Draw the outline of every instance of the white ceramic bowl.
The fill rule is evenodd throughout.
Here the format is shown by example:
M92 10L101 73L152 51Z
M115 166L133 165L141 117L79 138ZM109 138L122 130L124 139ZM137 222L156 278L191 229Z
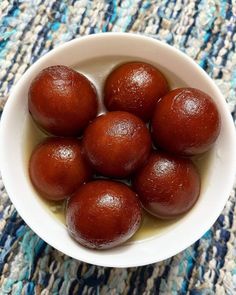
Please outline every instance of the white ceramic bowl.
M234 126L224 98L214 83L200 67L187 56L170 46L153 39L138 35L119 33L107 33L88 36L73 40L53 50L38 60L22 77L12 91L3 112L1 126L0 160L2 177L8 193L14 205L21 216L32 229L36 233L44 240L55 248L68 255L82 261L102 266L123 267L139 266L161 261L178 253L199 239L213 224L223 209L233 184L236 167L236 143ZM31 81L40 70L50 65L63 64L72 67L87 60L105 56L118 56L134 60L144 60L161 68L172 85L180 84L198 88L210 94L217 104L222 118L222 126L220 135L214 147L211 151L203 181L203 188L198 202L190 212L176 222L175 226L149 238L125 244L110 250L102 251L90 250L82 247L69 237L64 225L54 218L42 204L29 181L25 159L24 128L25 121L28 120L27 92ZM90 79L95 78L91 72Z

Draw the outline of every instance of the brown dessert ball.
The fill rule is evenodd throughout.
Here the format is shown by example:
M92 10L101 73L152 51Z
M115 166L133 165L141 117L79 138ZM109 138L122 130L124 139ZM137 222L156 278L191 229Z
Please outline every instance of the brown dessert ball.
M210 96L200 90L192 88L179 88L170 92L160 99L157 104L152 121L152 128L153 138L157 145L167 151L178 154L188 156L199 154L209 150L218 137L220 130L220 115L214 102Z
M147 163L136 175L133 182L133 186L139 197L143 206L150 214L163 219L171 219L189 210L195 203L199 197L200 189L200 177L197 169L190 159L183 158L160 152L155 152L150 157Z
M51 200L61 200L71 195L81 184L90 179L92 172L90 167L82 155L80 141L75 139L55 138L48 138L38 145L34 150L31 156L29 164L29 173L32 183L37 190L41 193L44 198Z
M151 139L147 128L143 121L137 117L127 112L110 112L95 119L88 127L85 131L83 139L83 151L91 165L95 170L103 175L113 177L125 177L131 174L145 162L149 154L151 146Z
M96 117L98 107L97 96L95 88L87 78L81 74L65 66L59 65L49 67L41 71L31 83L28 95L28 102L29 110L34 120L42 129L51 134L59 136L75 136L80 135L81 131L88 125L89 121Z
M66 211L66 222L69 233L73 238L85 247L99 249L105 249L114 247L128 240L139 228L141 221L141 208L137 196L127 185L112 181L98 180L86 184L80 187L78 191L68 200Z
M114 69L110 74L106 80L104 90L104 101L106 108L110 111L126 111L134 114L146 121L151 119L157 100L168 92L169 87L166 79L160 71L151 65L143 62L128 62Z

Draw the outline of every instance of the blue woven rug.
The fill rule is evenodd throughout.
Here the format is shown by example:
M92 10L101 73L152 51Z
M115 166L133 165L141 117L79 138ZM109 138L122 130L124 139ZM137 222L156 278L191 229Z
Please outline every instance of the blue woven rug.
M116 1L82 1L28 0L0 0L0 105L1 111L12 87L31 64L44 54L56 46L79 36L109 31L135 32L145 34L168 43L178 48L194 59L214 80L226 98L230 110L235 116L236 96L236 1L212 0L143 1L138 0ZM236 294L236 224L235 193L233 190L222 214L212 228L196 243L178 255L160 263L131 269L115 269L92 266L72 259L62 254L48 245L29 229L14 209L0 180L1 199L0 197L0 294L44 294L106 294L188 294L193 295L208 294Z

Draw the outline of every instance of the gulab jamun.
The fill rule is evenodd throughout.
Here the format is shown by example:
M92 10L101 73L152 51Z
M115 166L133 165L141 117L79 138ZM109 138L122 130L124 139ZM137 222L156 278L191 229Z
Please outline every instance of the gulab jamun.
M83 152L94 169L98 172L105 176L116 177L121 178L126 177L132 173L146 161L150 151L151 145L151 138L148 129L143 121L134 115L126 112L120 112L110 112L104 115L98 117L89 125L85 131L83 139Z
M155 152L150 156L146 165L138 171L133 180L133 186L139 197L144 208L151 214L162 219L171 219L186 212L193 207L199 196L200 192L200 176L197 169L191 160L187 158L183 158L161 152Z
M66 210L66 222L69 233L75 240L85 247L99 249L107 249L121 244L129 239L138 229L141 223L141 219L142 215L140 203L135 193L126 185L118 182L103 180L97 180L81 186L77 192L68 200Z
M34 120L38 125L42 129L48 133L58 136L77 136L81 133L91 120L96 117L98 108L97 94L95 88L92 84L86 77L72 69L61 65L57 65L46 68L39 73L32 82L28 94L28 104L29 110Z
M157 100L168 92L169 88L167 80L159 70L150 64L142 62L130 62L123 64L113 70L106 79L104 89L104 104L109 111L126 111L132 113L146 121L151 119Z
M216 105L212 98L205 93L197 89L191 88L179 88L169 92L157 102L152 122L152 128L153 138L157 146L172 153L186 156L190 156L200 154L210 149L216 140L220 132L220 115Z
M79 140L66 138L47 138L35 148L31 156L29 164L29 175L34 186L41 194L45 198L51 200L59 200L64 199L72 194L83 183L89 180L92 175L92 171L89 165L81 153L81 144Z

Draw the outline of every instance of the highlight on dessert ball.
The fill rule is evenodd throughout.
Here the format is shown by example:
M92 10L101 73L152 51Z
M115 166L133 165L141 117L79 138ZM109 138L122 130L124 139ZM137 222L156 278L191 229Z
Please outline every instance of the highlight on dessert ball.
M150 214L163 219L168 219L173 218L188 211L193 206L200 194L200 176L198 170L190 159L184 158L161 152L153 152L145 166L140 169L135 176L133 183L134 189L138 194L143 206Z
M197 158L212 149L220 133L221 123L220 113L213 97L199 89L189 87L170 89L171 77L166 76L154 65L139 61L131 61L114 66L100 85L93 83L81 73L64 65L56 65L44 69L32 80L28 93L28 108L34 122L48 137L35 146L29 160L28 168L30 181L40 197L45 200L52 200L58 204L63 202L65 209L66 227L69 235L82 246L93 249L104 250L121 245L131 238L135 239L137 231L149 225L142 220L149 214L153 216L152 220L176 220L189 212L201 196L201 185L203 176L195 164ZM104 90L99 96L99 88ZM94 77L92 71L88 77ZM99 108L107 111L99 112Z
M97 118L89 125L84 134L83 141L83 151L91 165L97 172L105 176L116 177L120 178L129 176L129 175L142 166L147 159L151 148L151 138L148 129L142 120L134 115L127 112L120 112L110 112Z
M44 140L38 145L34 149L29 162L29 172L31 180L36 189L42 194L42 196L50 200L59 200L64 199L74 193L80 185L91 178L92 174L92 170L90 166L83 157L81 150L81 142L77 139L73 139L52 137Z
M40 128L41 128L50 134L58 136L79 136L89 122L96 117L98 107L97 94L94 85L83 75L66 66L56 65L47 68L41 71L34 79L31 83L28 95L28 100L29 110L33 118Z
M96 180L83 185L79 189L72 198L69 199L66 210L66 222L70 235L81 244L89 248L102 249L107 249L118 245L126 241L133 236L140 226L142 214L140 203L135 193L127 185L117 182L105 180Z
M197 89L191 88L178 88L171 91L164 96L157 102L153 118L152 119L152 126L153 138L157 146L169 152L185 156L190 156L200 154L209 150L217 139L220 131L220 116L216 105L211 97L205 93Z
M143 62L128 62L117 67L110 73L106 80L104 88L104 104L109 111L126 111L134 114L141 118L145 121L149 121L151 119L157 100L167 93L169 89L168 83L165 77L158 69L151 65Z

